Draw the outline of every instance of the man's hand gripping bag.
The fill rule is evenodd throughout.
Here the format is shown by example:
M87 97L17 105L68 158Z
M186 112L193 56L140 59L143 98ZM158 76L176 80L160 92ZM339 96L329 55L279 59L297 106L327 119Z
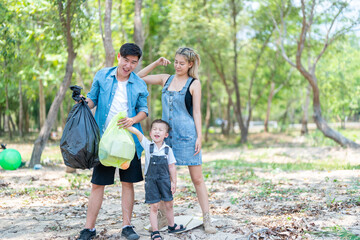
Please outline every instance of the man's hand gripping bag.
M131 133L126 129L120 128L117 125L117 121L127 116L125 112L120 112L112 118L107 128L102 137L100 142L99 153L99 158L101 163L105 166L110 166L117 167L123 170L129 168L131 161L134 157L135 151L135 144Z
M73 90L73 99L77 101L83 100L82 101L74 105L67 118L66 123L60 143L60 147L65 165L72 168L89 169L100 163L98 153L100 138L100 132L97 124L90 109L85 101L85 98L79 98L81 88L77 86L70 86L71 90Z

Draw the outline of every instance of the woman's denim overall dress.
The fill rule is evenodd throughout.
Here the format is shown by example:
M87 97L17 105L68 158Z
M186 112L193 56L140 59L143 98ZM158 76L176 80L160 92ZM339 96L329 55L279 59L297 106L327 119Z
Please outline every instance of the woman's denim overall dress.
M151 143L149 147L150 147L150 159L149 166L146 173L145 180L145 202L150 204L160 202L160 200L165 201L172 201L173 199L171 188L168 160L169 147L167 145L165 148L165 155L160 156L156 156L152 154L154 151L154 143Z
M165 140L168 145L172 148L176 161L177 165L202 165L202 157L201 152L194 156L195 150L195 145L197 138L196 128L193 117L189 113L186 107L185 102L185 96L192 79L190 76L182 90L178 91L168 91L168 88L174 78L173 74L168 80L163 88L162 93L162 119L168 122L171 128L169 135Z

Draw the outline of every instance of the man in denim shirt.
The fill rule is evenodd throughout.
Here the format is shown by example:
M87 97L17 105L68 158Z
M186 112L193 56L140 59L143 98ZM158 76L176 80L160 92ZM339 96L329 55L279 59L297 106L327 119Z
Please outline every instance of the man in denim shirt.
M140 122L146 118L148 113L147 102L148 91L145 82L136 75L133 71L136 67L142 55L142 50L135 44L127 43L121 46L120 51L117 56L118 66L110 68L104 68L97 72L94 78L92 86L86 100L90 108L97 107L95 115L95 119L100 129L101 137L104 132L112 117L121 111L127 112L127 117L119 121L118 126L126 128L132 126L142 132ZM137 137L133 135L136 147L136 152L134 158L131 162L130 167L126 170L119 170L120 179L122 186L122 214L123 222L122 235L128 239L132 240L139 239L139 235L134 231L131 223L131 219L134 202L134 188L133 183L138 182L143 180L140 157L143 149ZM101 207L104 193L104 189L106 185L110 185L114 183L115 167L106 167L100 164L94 168L92 178L92 188L88 204L88 208L85 229L82 230L78 239L93 239L96 235L95 224L97 216Z

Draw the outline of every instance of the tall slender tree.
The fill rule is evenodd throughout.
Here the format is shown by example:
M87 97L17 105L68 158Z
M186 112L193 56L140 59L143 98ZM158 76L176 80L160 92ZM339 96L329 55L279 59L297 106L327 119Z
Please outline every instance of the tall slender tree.
M145 41L144 37L144 33L143 28L141 17L142 4L142 0L135 0L135 5L134 24L134 41L142 50L144 46L144 41ZM142 69L142 63L141 60L135 70L135 72L140 71L138 70Z
M42 153L48 140L50 133L52 127L55 121L60 106L70 85L73 73L73 66L76 56L73 34L74 26L76 21L76 17L79 18L83 17L82 12L81 6L81 2L77 1L68 0L64 1L60 0L56 0L57 8L61 25L62 31L66 40L67 54L66 70L65 75L57 93L52 103L45 122L40 131L39 135L34 144L30 162L29 166L32 167L36 164L40 163ZM86 26L82 26L82 29L86 28Z
M101 2L102 1L98 0L99 12L99 19L100 31L105 51L105 67L112 67L114 63L115 55L115 51L113 45L112 39L111 20L112 4L112 0L106 0L105 3L105 7L104 28L104 34L103 31L102 23L101 6Z
M315 16L316 10L315 12L316 7L324 8L325 6L320 4L326 2L313 0L307 5L304 0L301 0L301 4L300 8L302 17L301 22L301 29L296 46L296 53L295 62L293 62L287 54L284 44L285 39L287 38L286 23L285 19L286 15L284 9L290 8L292 3L289 0L286 7L283 1L278 6L279 13L278 14L280 21L276 21L273 13L273 21L277 28L279 39L277 42L283 57L290 65L297 69L304 78L308 81L311 86L313 94L313 118L319 130L327 137L333 140L342 146L354 148L360 148L360 145L350 140L330 127L322 115L320 99L320 91L316 74L316 68L319 61L324 55L330 44L359 24L360 20L359 12L357 17L351 19L344 17L343 12L350 7L347 1L340 1L329 3L330 7L326 12L325 17L330 23L325 32L325 36L320 50L316 56L311 62L307 68L303 63L303 56L306 49L306 42L310 34L310 30L314 28L313 26L317 24L321 25L324 22L319 22L322 16ZM340 28L335 29L335 24L342 15L343 24ZM307 49L308 51L315 50L313 49Z

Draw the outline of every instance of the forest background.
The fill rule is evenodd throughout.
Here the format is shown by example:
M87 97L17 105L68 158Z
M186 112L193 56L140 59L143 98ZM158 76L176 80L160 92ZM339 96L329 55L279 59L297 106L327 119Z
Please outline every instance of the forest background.
M359 37L360 9L356 1L314 0L268 0L262 1L228 0L204 0L200 1L182 0L122 0L116 1L36 0L0 0L0 140L9 144L26 144L32 148L31 153L23 156L27 166L32 167L38 163L47 165L50 153L43 153L46 146L57 146L65 124L67 115L74 103L68 86L81 85L83 94L88 93L95 73L102 68L116 65L116 54L123 43L134 42L142 47L144 54L137 70L163 56L172 61L177 48L187 46L195 49L201 55L200 79L202 86L203 144L205 151L230 148L253 149L287 145L301 147L328 147L342 151L359 148L360 86L360 44ZM161 86L149 86L149 117L142 125L147 131L151 120L161 117ZM173 73L173 65L157 68L153 73L162 72ZM359 162L342 162L344 169L358 168ZM56 155L56 162L61 163L61 156ZM360 197L356 195L356 205L360 204ZM355 183L358 195L359 182Z
M84 95L89 91L94 74L104 66L114 66L119 46L126 42L135 42L143 48L144 56L138 69L163 56L173 60L175 50L183 45L196 49L202 58L200 73L203 90L202 108L205 138L207 142L209 132L216 132L213 127L221 127L221 134L239 133L238 141L245 144L251 124L264 122L264 132L269 131L269 120L275 126L274 131L284 131L292 124L302 124L301 133L306 135L308 122L314 122L323 134L343 146L359 147L354 138L347 139L326 124L339 122L344 130L347 121L358 121L360 112L359 57L359 38L357 32L359 20L359 8L350 1L165 1L116 1L6 1L1 4L1 55L0 134L8 133L10 140L14 132L22 135L42 129L36 143L40 145L35 151L41 153L51 131L61 134L67 115L73 104L68 88L70 84L82 86ZM145 125L146 130L150 121L161 116L161 92L159 86L149 86L149 117ZM167 67L156 71L172 73L173 67ZM40 161L40 156L33 156L32 164Z

